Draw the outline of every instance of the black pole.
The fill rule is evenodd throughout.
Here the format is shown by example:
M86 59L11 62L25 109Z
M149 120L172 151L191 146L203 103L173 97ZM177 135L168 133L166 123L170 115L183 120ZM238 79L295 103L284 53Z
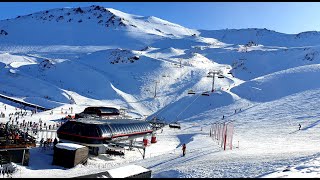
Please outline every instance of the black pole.
M145 157L145 146L143 149L143 160Z
M157 85L158 82L156 82L155 87L155 93L154 97L156 97L156 93Z
M214 83L215 73L213 73L213 77L212 86L212 91L210 92L214 92Z

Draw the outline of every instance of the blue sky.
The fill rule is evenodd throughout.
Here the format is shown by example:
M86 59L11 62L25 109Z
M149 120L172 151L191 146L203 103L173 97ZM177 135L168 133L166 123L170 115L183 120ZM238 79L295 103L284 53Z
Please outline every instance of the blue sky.
M289 34L315 30L320 31L320 2L291 2L287 3L283 2L211 2L24 2L0 2L0 20L10 18L14 18L20 15L26 15L35 12L52 8L73 7L82 7L89 6L94 4L103 6L107 8L113 8L127 13L145 16L153 16L173 22L189 28L212 30L230 28L265 28Z

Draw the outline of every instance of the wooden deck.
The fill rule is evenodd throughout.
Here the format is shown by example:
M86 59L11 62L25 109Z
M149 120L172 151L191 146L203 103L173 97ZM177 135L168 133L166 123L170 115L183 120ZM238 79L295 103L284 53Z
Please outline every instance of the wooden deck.
M4 145L0 145L0 149L8 149L21 148L36 147L36 143L27 143L25 144L12 144Z

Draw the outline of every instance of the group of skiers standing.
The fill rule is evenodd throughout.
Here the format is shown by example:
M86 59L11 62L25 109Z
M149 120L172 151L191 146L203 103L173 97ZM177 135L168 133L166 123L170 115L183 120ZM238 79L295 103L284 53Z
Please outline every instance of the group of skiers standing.
M47 138L47 139L45 142L43 137L40 141L40 143L39 147L43 149L41 150L45 150L49 147L52 147L53 144L53 148L58 142L57 138L54 138L54 141L52 141L52 138Z

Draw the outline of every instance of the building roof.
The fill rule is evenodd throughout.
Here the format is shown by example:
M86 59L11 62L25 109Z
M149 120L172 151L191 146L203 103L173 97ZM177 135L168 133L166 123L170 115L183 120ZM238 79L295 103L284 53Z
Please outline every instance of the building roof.
M55 145L57 146L56 147L60 149L75 150L86 147L86 146L81 145L72 143L59 143Z
M150 123L142 120L125 119L105 119L99 118L101 119L97 118L80 118L75 121L80 122L86 124L124 124L141 123Z
M117 113L120 111L116 108L112 107L95 107L100 110L101 113Z

